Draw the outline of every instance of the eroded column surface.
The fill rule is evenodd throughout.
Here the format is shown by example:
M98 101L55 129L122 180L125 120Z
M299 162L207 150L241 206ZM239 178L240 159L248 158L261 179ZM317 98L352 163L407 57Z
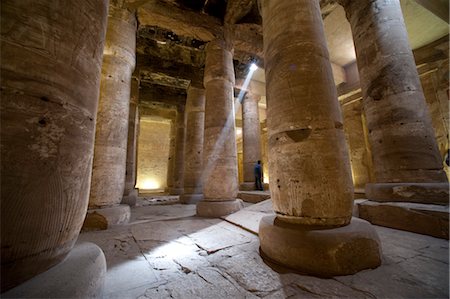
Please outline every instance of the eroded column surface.
M261 140L259 116L258 102L261 97L248 91L243 99L242 108L243 134L243 173L244 183L240 187L241 190L255 190L255 183L254 166L258 160L261 160Z
M217 39L209 43L206 48L206 58L204 80L206 102L205 111L203 175L204 181L203 189L204 199L197 204L197 215L208 217L217 217L231 213L241 208L241 202L236 200L238 189L237 151L235 137L234 94L233 88L235 82L232 50L227 48L225 41Z
M55 5L50 1L18 1L5 0L1 5L1 202L1 293L44 271L63 260L72 248L78 236L87 210L95 131L95 118L98 100L103 47L106 27L108 1L70 1L62 5Z
M376 232L368 222L352 218L353 188L348 154L343 129L341 116L326 43L320 9L318 1L303 0L293 1L266 0L262 2L263 28L268 115L270 191L276 216L267 216L261 220L259 234L263 256L278 263L315 275L327 276L351 274L363 269L377 267L381 261L379 241Z
M186 114L186 137L184 161L184 188L183 193L180 197L180 201L183 203L196 203L202 199L203 199L203 186L202 177L204 128L205 106L205 90L202 88L198 88L190 85L187 91Z
M127 10L110 5L109 9L108 24L102 69L102 73L99 104L96 123L96 131L92 178L88 213L84 226L86 228L98 228L105 229L110 225L128 222L130 210L128 205L120 205L124 191L127 148L128 122L131 84L131 77L135 64L135 42L136 22L135 15Z
M138 194L138 190L135 188L136 184L136 180L137 144L137 139L139 120L139 112L138 108L139 94L139 80L136 78L132 78L131 85L131 91L129 108L128 129L127 149L126 166L125 184L124 191L124 195L122 199L122 203L134 206L136 202Z
M176 113L175 115L171 120L170 134L169 149L169 154L167 168L167 186L165 190L165 192L170 193L170 192L174 187L174 169L175 165L176 143L176 135L177 131L176 120Z
M366 195L372 200L398 200L424 202L448 202L448 184L435 138L433 128L417 71L413 55L411 51L399 1L388 1L374 0L352 1L339 0L345 9L353 34L363 96L363 102L373 157L375 184L366 185Z
M185 140L186 121L185 118L185 105L181 105L177 107L177 114L175 126L176 133L175 142L175 149L173 165L173 173L172 171L173 179L173 186L169 189L169 193L173 195L179 195L183 193L183 186L184 164Z

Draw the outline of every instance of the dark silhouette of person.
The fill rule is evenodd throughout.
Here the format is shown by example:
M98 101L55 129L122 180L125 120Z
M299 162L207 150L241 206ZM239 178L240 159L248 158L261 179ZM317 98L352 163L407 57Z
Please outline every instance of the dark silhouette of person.
M256 190L263 191L263 187L262 182L263 173L262 169L261 162L262 161L258 160L254 167L255 183L255 188Z

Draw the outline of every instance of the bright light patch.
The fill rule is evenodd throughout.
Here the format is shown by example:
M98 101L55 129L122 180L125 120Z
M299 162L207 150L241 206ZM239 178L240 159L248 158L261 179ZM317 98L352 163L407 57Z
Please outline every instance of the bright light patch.
M236 128L236 135L241 135L242 133L242 129L240 128Z
M258 66L254 63L252 63L250 67L250 71L253 72L258 69Z
M147 179L142 182L141 185L140 189L149 190L153 190L158 189L160 188L160 184L156 181L155 180Z

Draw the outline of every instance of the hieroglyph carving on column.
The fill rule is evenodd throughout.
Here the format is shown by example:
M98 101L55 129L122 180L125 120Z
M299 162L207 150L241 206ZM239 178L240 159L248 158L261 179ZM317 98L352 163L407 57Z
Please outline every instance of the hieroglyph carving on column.
M259 232L262 255L269 259L310 274L325 276L352 274L363 269L375 267L382 263L378 235L368 222L352 218L353 190L349 159L343 128L341 115L324 33L319 1L301 0L290 1L262 0L262 7L266 82L268 115L270 192L276 216L266 216L261 220Z
M205 90L202 88L198 88L190 85L187 91L186 114L186 137L184 163L184 188L183 193L180 198L181 202L186 203L195 203L199 201L203 198L203 185L202 178L204 127L205 101Z
M215 217L225 215L240 209L241 203L236 200L238 188L237 153L235 135L234 86L235 81L233 63L233 53L224 40L216 39L208 44L206 48L206 58L204 80L206 103L205 111L203 177L204 183L203 187L204 199L197 204L197 214L201 216Z
M346 0L338 0L344 7L352 29L363 96L363 102L372 153L375 176L375 183L366 185L366 194L370 199L388 201L397 200L440 203L448 203L448 181L445 174L426 103L408 37L399 1L369 0L352 1Z
M124 191L127 147L128 124L131 82L131 76L135 66L136 25L137 26L135 14L125 9L110 5L106 38L103 61L99 105L96 123L96 134L89 206L92 213L88 213L84 227L95 226L99 228L106 228L112 224L128 222L129 216L129 206L120 205ZM97 218L99 214L103 217Z
M106 29L108 1L67 1L59 5L52 1L4 0L1 5L1 209L1 293L14 286L50 268L65 258L77 239L87 210L95 131L95 118L98 100L103 46Z

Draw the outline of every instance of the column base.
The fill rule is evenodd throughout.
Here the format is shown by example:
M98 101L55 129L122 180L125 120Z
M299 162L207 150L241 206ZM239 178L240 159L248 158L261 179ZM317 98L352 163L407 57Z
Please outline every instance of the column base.
M180 202L183 204L196 204L202 200L203 200L204 196L200 193L201 194L184 194L180 195Z
M381 202L407 202L437 204L443 204L447 205L449 202L449 183L371 183L366 185L365 193L368 199Z
M138 195L138 190L136 189L132 189L128 194L123 196L121 203L121 204L125 204L130 206L131 207L135 206L137 201Z
M219 217L231 214L240 210L243 206L242 200L236 199L237 200L225 201L210 201L204 200L200 201L197 205L197 216L209 218L219 218Z
M182 188L168 188L168 190L167 190L170 195L181 195L183 193L184 189Z
M329 277L343 275L350 275L362 270L379 267L382 255L380 241L374 228L368 221L352 217L351 224L342 227L321 229L306 226L292 225L281 222L274 215L262 217L259 228L260 250L262 257L269 261L298 271L302 273L322 277Z
M128 223L130 218L130 207L127 205L118 205L113 207L108 207L96 209L88 209L86 217L83 226L83 231L94 230L105 230L114 225L123 224Z
M102 298L103 294L106 271L106 261L102 250L96 244L85 242L76 245L70 252L66 259L48 270L36 276L22 284L0 295L4 298Z
M239 189L241 191L254 191L256 190L255 186L255 182L244 182L240 184Z

